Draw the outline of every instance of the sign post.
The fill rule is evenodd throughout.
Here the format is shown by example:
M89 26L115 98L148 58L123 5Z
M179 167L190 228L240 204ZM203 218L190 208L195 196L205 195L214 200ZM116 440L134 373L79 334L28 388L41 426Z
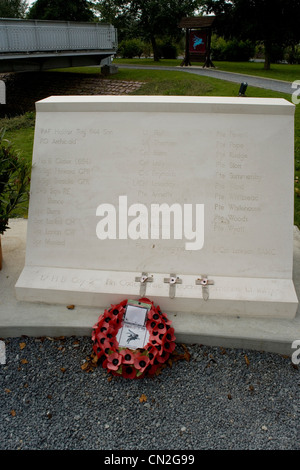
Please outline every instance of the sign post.
M203 68L206 67L215 67L211 60L211 39L212 27L215 17L183 18L178 26L186 29L186 37L185 56L180 66L191 66L191 61L204 62Z

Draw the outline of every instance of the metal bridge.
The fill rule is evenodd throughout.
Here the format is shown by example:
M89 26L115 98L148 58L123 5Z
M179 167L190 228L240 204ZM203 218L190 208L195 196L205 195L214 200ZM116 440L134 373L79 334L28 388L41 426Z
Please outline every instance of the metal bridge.
M92 65L100 65L102 60L109 58L115 54L118 46L117 37L117 31L112 25L97 23L54 21L13 19L6 19L0 18L0 72L38 71L56 68Z

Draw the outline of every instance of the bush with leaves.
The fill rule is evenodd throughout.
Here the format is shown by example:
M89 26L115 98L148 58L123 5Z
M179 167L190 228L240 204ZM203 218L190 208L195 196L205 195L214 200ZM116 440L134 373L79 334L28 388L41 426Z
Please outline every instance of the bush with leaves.
M13 216L17 207L27 202L29 195L30 168L27 162L21 158L18 152L13 148L11 143L4 138L5 130L1 128L0 133L0 234L2 234L9 228L8 224L9 218Z
M289 46L285 51L285 60L290 64L300 64L300 46Z
M139 59L144 52L144 43L139 39L129 39L121 42L119 46L118 53L119 54L120 54L122 58L130 58L139 57Z
M214 60L227 61L247 61L254 56L255 52L255 45L248 40L244 41L235 39L230 40L226 40L222 37L217 37L213 34L212 39L211 47L212 53L212 57Z
M176 45L172 44L171 41L165 40L167 41L157 41L158 47L159 56L162 58L167 59L177 59L178 54Z

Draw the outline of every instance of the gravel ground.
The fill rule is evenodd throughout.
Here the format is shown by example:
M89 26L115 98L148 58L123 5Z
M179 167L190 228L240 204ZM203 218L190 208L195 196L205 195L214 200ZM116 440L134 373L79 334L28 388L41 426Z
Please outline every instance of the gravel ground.
M275 354L252 351L215 348L198 345L186 345L190 354L190 360L182 359L165 368L157 377L134 380L112 377L100 366L94 368L89 372L82 367L92 352L91 338L87 337L49 338L5 338L6 362L0 366L0 450L134 450L179 450L183 451L212 450L300 450L300 381L299 366L293 364L290 358ZM182 345L177 345L177 352L183 353Z

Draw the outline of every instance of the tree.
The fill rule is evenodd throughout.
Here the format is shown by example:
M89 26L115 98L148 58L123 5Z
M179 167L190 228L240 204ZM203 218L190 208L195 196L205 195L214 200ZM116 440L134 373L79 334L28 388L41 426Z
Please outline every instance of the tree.
M25 15L27 7L27 3L26 0L0 0L0 17L5 18L23 18Z
M132 39L141 37L138 20L132 12L128 3L123 0L98 0L94 2L93 7L94 11L98 13L100 22L111 24L117 29L119 42L125 39Z
M91 10L89 2L85 0L37 0L30 9L28 13L27 18L31 19L52 20L77 21L89 21L93 20L93 14Z
M158 37L168 36L177 39L181 33L178 24L181 18L187 16L192 16L199 4L199 0L134 0L130 1L122 0L99 0L95 3L95 7L100 13L102 20L111 22L117 29L127 29L128 35L132 37L134 33L143 39L151 42L155 61L159 60L157 41Z
M265 61L264 68L269 70L273 52L276 48L280 48L297 43L300 39L299 17L300 15L300 0L207 0L202 0L202 6L204 11L208 13L214 13L217 17L215 25L217 32L226 38L238 38L244 40L248 39L252 41L262 42L264 44L265 56Z

